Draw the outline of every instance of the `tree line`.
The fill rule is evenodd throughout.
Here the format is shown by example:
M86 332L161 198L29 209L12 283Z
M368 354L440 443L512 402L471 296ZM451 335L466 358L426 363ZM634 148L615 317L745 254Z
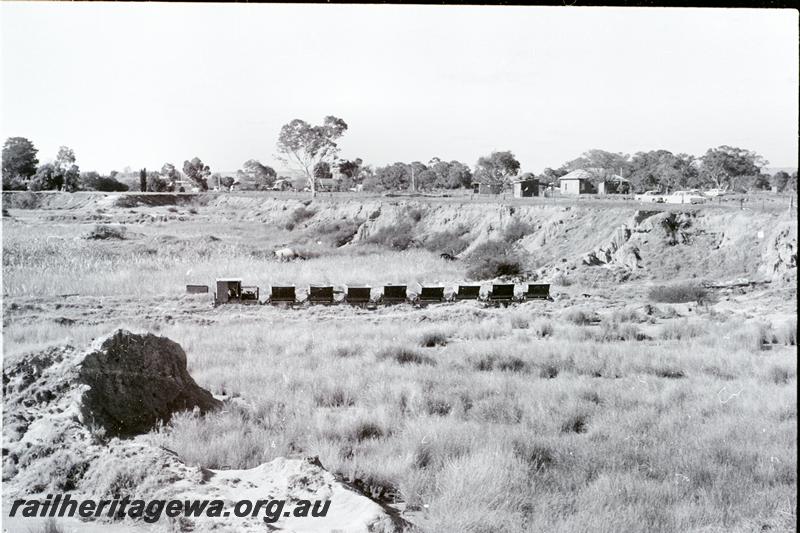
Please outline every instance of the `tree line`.
M281 183L287 188L304 188L314 195L320 187L334 191L361 190L379 192L407 190L418 191L469 188L476 182L506 189L514 179L538 179L540 183L557 185L559 178L574 170L583 169L591 182L598 182L615 175L629 180L631 191L658 190L662 192L692 188L714 188L741 191L776 188L780 191L797 191L797 173L779 172L771 176L763 171L768 161L753 151L725 145L709 149L701 157L662 150L638 152L633 155L592 149L554 169L549 167L539 174L520 173L521 164L511 151L495 151L479 158L472 167L457 160L448 161L435 157L427 161L399 162L377 167L365 163L361 158L347 159L340 158L339 140L348 130L347 122L335 116L326 116L321 124L315 125L296 118L281 128L276 145L277 159L300 175L298 179L278 175L275 169L255 159L246 160L234 176L212 173L211 168L198 157L185 160L180 170L171 163L165 163L160 170L140 169L136 182L135 173L113 171L107 175L80 171L73 150L62 145L52 163L39 164L37 150L31 141L23 137L9 137L3 146L2 179L3 190L61 190L69 192L79 190L165 192L183 192L188 187L206 191L210 188L229 188L236 184L245 189L261 190L274 188Z

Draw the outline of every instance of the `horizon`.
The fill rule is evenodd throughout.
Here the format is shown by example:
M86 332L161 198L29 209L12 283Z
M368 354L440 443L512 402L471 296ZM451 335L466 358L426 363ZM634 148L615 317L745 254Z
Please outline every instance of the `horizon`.
M273 157L280 127L296 117L317 124L328 114L343 118L349 127L339 143L343 159L361 158L374 168L399 161L458 160L472 167L479 157L498 150L512 150L521 164L521 172L555 168L593 148L629 154L658 149L701 156L710 148L728 144L755 151L768 160L767 168L798 168L798 14L796 10L744 9L350 5L9 3L0 4L2 55L2 137L26 136L37 146L40 163L52 160L61 144L74 149L81 170L105 173L127 167L159 169L168 161L180 169L183 161L198 156L216 172L236 172L248 158L285 170Z

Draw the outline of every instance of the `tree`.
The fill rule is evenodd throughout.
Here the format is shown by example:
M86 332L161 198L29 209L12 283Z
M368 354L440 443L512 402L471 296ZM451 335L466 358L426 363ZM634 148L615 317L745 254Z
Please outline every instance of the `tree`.
M467 165L455 160L449 163L447 178L445 185L446 188L454 189L461 187L467 188L471 187L473 177L470 169Z
M610 175L618 175L625 178L629 172L629 155L621 153L614 153L599 149L592 149L584 153L579 157L566 163L562 166L562 170L566 170L565 174L568 172L581 169L587 171L590 175L589 179L595 184L605 179Z
M147 172L145 168L139 170L140 190L141 192L145 192L148 190L147 185Z
M30 189L34 191L51 190L63 190L69 192L77 190L80 178L80 173L76 165L72 165L67 169L55 163L47 163L40 166L30 182Z
M780 171L772 176L771 185L776 188L778 192L783 192L787 188L787 184L791 181L791 176L786 171Z
M56 159L56 164L64 168L67 168L75 164L76 158L73 150L65 146L61 146L57 154Z
M410 166L400 162L391 165L377 168L372 176L364 179L364 190L378 191L397 190L409 187L411 177Z
M162 178L168 183L167 190L170 191L174 191L177 183L181 177L180 171L178 171L174 165L170 163L165 163L161 169L161 174Z
M338 169L341 174L356 183L361 182L362 175L361 177L363 161L359 158L352 160L341 160L338 165Z
M701 176L706 183L713 184L716 188L725 189L735 189L741 186L741 178L749 176L757 176L761 173L761 169L768 163L763 157L756 153L745 149L724 145L716 148L709 149L701 159Z
M210 167L204 164L198 157L194 157L191 161L184 161L183 170L184 174L198 186L200 190L207 191L208 189L208 178L211 174Z
M147 184L146 188L147 192L167 192L170 187L170 183L164 178L160 172L155 171L146 172L146 180Z
M698 186L698 170L694 157L686 154L678 154L677 156L666 150L653 151L636 153L628 165L628 176L634 189L640 191L654 189L660 189L665 191Z
M270 188L274 185L277 175L274 169L261 163L254 159L250 159L243 164L243 168L241 176L244 176L253 182L256 189L265 189Z
M477 162L474 175L477 182L489 185L498 185L505 186L510 182L510 178L517 175L520 167L519 160L518 162L511 151L502 151L500 152L494 152L489 156L480 157Z
M316 194L314 170L318 163L323 162L333 163L339 151L336 141L344 134L348 126L342 119L332 116L326 116L322 125L314 126L300 119L295 119L282 127L278 139L277 148L284 162L302 172L308 183L313 197Z
M314 166L313 172L315 180L332 179L332 175L331 168L330 164L324 161L321 161Z
M21 182L29 179L37 172L37 166L39 162L36 156L38 151L29 139L22 137L9 137L4 144L2 152L2 179L3 189L7 190L18 189L24 189L25 185Z
M129 187L125 184L118 181L115 177L117 173L112 171L111 175L107 176L102 176L94 171L80 173L80 188L84 190L93 190L105 192L121 192L128 191Z

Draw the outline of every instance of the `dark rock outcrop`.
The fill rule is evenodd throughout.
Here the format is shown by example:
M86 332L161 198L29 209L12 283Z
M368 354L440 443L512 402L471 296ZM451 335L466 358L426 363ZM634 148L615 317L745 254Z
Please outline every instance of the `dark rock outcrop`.
M149 334L139 335L123 330L119 330L97 344L98 348L87 354L82 361L79 373L79 381L91 387L83 395L81 408L85 424L90 423L102 427L108 436L128 437L148 432L160 421L168 421L174 412L199 408L202 413L214 409L222 405L208 391L198 386L188 373L186 367L186 355L180 345L170 339Z

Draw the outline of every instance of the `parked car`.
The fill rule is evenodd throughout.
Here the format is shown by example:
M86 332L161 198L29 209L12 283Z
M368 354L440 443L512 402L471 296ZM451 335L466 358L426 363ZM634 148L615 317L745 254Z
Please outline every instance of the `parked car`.
M640 194L635 195L635 199L642 202L661 203L665 202L664 196L658 191L647 191Z
M685 190L683 191L676 191L666 197L665 200L667 203L682 204L702 204L707 202L708 198L703 195L699 190Z
M731 194L731 191L730 191L723 189L710 189L706 191L704 191L704 195L708 197L716 197L727 196Z

